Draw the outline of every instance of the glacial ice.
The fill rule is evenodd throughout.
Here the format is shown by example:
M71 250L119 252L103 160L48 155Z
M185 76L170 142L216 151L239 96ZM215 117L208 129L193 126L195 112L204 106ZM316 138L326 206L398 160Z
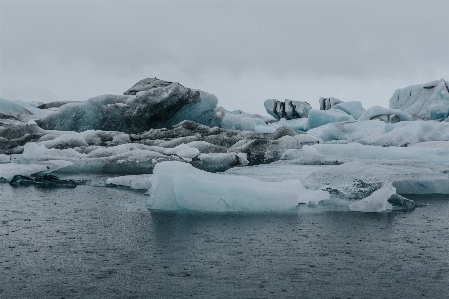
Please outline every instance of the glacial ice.
M0 113L3 114L17 113L26 114L31 114L30 112L16 102L0 98Z
M155 78L141 80L122 96L106 95L97 97L84 102L62 105L60 109L38 109L37 105L8 101L0 101L0 173L5 175L2 181L10 180L13 175L47 174L52 172L69 173L95 173L132 174L108 179L109 183L139 189L152 188L150 208L155 209L226 211L268 211L291 210L299 203L333 206L343 203L344 209L367 212L409 207L414 208L416 204L398 194L449 194L449 122L447 118L449 111L447 81L439 80L398 90L390 101L390 109L374 106L365 111L360 102L343 102L334 98L320 99L320 110L311 109L303 102L269 100L265 102L275 118L247 113L240 110L230 111L217 106L218 100L211 94ZM1 113L5 107L12 107L16 110L6 115ZM57 130L44 130L40 126ZM161 199L168 195L167 203ZM215 174L224 171L225 175Z
M389 147L365 145L358 143L351 143L347 144L316 144L311 146L323 156L338 158L351 158L377 160L411 160L439 164L444 164L449 162L449 149L445 148L410 147Z
M15 175L19 175L28 176L32 175L32 174L47 170L47 166L43 165L35 164L20 164L10 163L6 163L4 164L0 164L0 179L2 178L8 181L12 179Z
M396 189L389 183L377 190L367 197L361 200L353 202L349 206L350 211L368 212L380 212L392 209L392 205L387 201L392 195L396 194Z
M255 131L256 127L256 123L254 119L249 117L246 117L241 114L238 114L226 113L222 120L221 125L222 128L230 129L234 130L251 131ZM260 124L258 125L263 125L266 124L262 120L263 124L258 123Z
M322 160L322 155L313 147L307 145L303 145L301 149L288 149L285 151L281 157L281 160L299 160L298 162L303 163L301 164L308 165L321 164Z
M327 110L331 109L338 104L343 103L343 101L333 97L327 98L321 97L319 100L320 110Z
M331 107L334 109L338 109L343 111L348 114L353 116L355 119L359 119L362 114L366 111L363 107L360 101L350 101L348 102L342 102Z
M400 109L407 113L424 120L442 119L448 117L449 111L449 82L442 79L433 81L423 84L409 86L395 91L390 100L390 108L395 109Z
M181 149L176 152L176 155L182 158L187 159L191 159L197 157L200 153L200 151L198 149L194 148L187 148L185 149Z
M244 153L240 153L231 152L227 153L216 153L202 154L198 155L197 160L192 161L192 165L199 169L211 172L219 172L224 171L232 167L239 166L244 166L248 164L247 155Z
M354 122L355 118L351 115L350 115L343 111L338 109L320 110L310 109L309 113L307 125L307 129L311 129L316 128L322 126L326 124L338 122Z
M10 157L9 155L1 154L0 155L0 164L7 163L9 163L11 158Z
M444 141L449 140L449 122L425 121L405 121L393 124L389 124L378 120L361 121L350 123L333 123L329 124L309 130L306 134L319 138L325 142L332 141L337 141L356 142L368 145L389 146L403 147L422 142L435 141Z
M177 162L164 162L156 165L151 180L150 196L148 202L149 210L178 210L223 212L228 211L248 211L252 212L285 211L294 210L301 203L317 202L328 198L328 193L321 190L311 191L304 188L300 181L268 182L264 182L242 176L234 176L208 173L194 168L189 164Z
M362 114L359 118L359 120L371 120L378 119L383 121L387 123L396 123L400 121L412 121L413 117L403 111L399 109L389 109L378 106L375 106L370 108Z
M128 133L136 133L155 128L170 127L184 120L191 120L212 126L218 125L222 119L217 116L216 106L219 100L213 95L202 91L189 89L176 82L172 83L167 82L171 84L153 86L149 89L138 92L134 95L103 95L92 98L84 102L67 104L63 106L57 111L39 120L38 125L45 129L82 132L88 130L118 131Z
M449 194L449 177L445 174L449 168L449 165L441 167L431 165L423 163L414 163L409 161L381 164L380 160L369 163L363 163L367 161L354 161L345 163L341 165L320 169L310 174L306 179L302 181L306 188L314 190L318 189L333 190L345 199L358 199L363 198L370 194L373 190L372 188L377 189L376 185L385 185L391 182L399 194Z
M125 186L129 187L133 189L142 190L147 190L151 188L151 183L150 179L152 175L150 174L143 174L141 175L129 175L116 177L112 178L108 178L106 181L106 184L112 184L121 186Z
M291 120L287 120L283 118L278 121L279 122L275 122L265 125L256 125L255 130L256 132L265 133L273 133L278 128L285 126L291 127L296 129L296 130L304 132L308 129L308 118L300 118Z
M294 101L286 99L284 102L278 101L274 99L269 99L264 102L265 108L268 114L272 116L279 121L282 118L289 120L300 118L307 118L310 110L312 108L310 104L306 102Z

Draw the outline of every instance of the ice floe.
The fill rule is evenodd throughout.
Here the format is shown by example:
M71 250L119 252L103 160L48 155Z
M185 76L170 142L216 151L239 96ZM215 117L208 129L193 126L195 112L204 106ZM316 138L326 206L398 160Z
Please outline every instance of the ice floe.
M300 181L265 182L242 176L235 176L219 174L213 174L196 169L189 164L177 162L165 162L157 165L151 178L152 185L148 202L148 207L153 210L180 210L225 212L226 211L248 211L253 212L286 211L293 210L301 203L317 202L328 198L328 193L321 190L311 191L304 188Z

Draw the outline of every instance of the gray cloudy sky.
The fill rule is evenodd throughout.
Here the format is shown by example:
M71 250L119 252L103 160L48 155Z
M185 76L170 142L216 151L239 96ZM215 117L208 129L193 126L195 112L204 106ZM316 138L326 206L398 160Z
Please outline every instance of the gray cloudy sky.
M2 98L46 101L63 100L84 100L102 94L121 94L138 80L148 77L156 77L213 93L219 98L219 105L231 110L238 109L256 113L264 113L263 101L268 98L308 101L314 108L318 108L318 98L334 96L345 101L360 100L366 108L376 105L388 107L388 101L395 89L442 78L449 79L449 1L363 1L81 1L0 1L0 94Z

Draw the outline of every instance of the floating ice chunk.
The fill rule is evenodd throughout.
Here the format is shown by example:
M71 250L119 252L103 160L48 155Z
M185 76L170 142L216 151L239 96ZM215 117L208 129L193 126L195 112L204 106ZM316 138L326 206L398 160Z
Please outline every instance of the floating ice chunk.
M264 102L265 108L268 114L279 120L279 119L283 118L290 119L303 118L307 118L309 112L312 107L309 103L305 102L294 101L286 99L284 102L278 101L274 99L269 99Z
M449 110L449 82L442 79L438 80L432 81L425 84L415 85L396 90L390 100L390 108L395 109L400 109L405 112L425 120L447 118Z
M320 143L323 141L318 138L315 137L308 134L298 134L294 136L293 136L299 143L303 145L307 145Z
M46 160L48 161L44 161L38 162L38 164L45 165L47 168L47 170L41 172L44 173L48 173L59 170L66 167L73 165L73 162L68 161L64 160Z
M23 163L29 163L30 161L53 160L56 158L64 160L67 158L81 158L82 156L81 154L70 148L61 150L57 149L47 149L45 146L36 144L35 142L29 142L24 145L24 152L20 155L15 155L10 159L14 162Z
M406 121L393 124L388 124L382 121L374 120L372 121L360 121L352 123L334 123L325 125L308 131L307 134L319 138L325 142L327 141L338 140L354 141L365 144L384 146L407 146L421 142L432 141L442 141L449 140L449 122L421 121Z
M349 102L343 102L333 106L332 108L341 110L348 114L353 116L355 119L359 119L362 114L366 111L363 107L360 101L351 101Z
M107 179L106 182L107 184L111 184L130 187L130 188L140 190L147 190L151 188L151 184L150 177L151 179L151 174L145 174L141 175L133 175L121 176Z
M186 149L181 149L177 150L176 155L182 158L189 159L191 159L198 156L200 153L200 151L198 149L194 148L184 148Z
M55 134L48 134L42 137L38 142L40 145L44 145L48 148L82 147L93 146L91 145L103 146L108 145L106 146L125 144L131 142L128 134L118 132L110 131L99 131L90 130L79 133L72 132L47 131Z
M274 122L269 124L265 126L256 126L256 132L265 133L273 133L278 128L285 126L291 127L299 131L305 132L307 129L308 118L300 118L291 120L287 120L283 118L277 122Z
M316 171L329 170L334 168L336 166L324 165L302 165L294 164L283 161L279 161L274 163L266 164L262 164L253 166L241 167L235 167L230 169L225 172L225 174L237 175L241 175L253 178L259 180L271 182L277 181L294 180L299 180L303 183L309 175Z
M179 145L178 145L173 148L168 148L164 150L164 154L167 155L177 155L177 152L184 149L189 149L190 147L183 143Z
M0 113L6 114L13 113L30 114L30 112L14 101L3 99L0 98Z
M7 163L9 163L11 159L11 156L3 154L0 154L0 164Z
M378 119L388 123L396 123L400 121L412 121L413 117L401 110L397 109L389 109L378 106L375 106L370 108L362 114L359 118L359 120L369 120Z
M35 142L28 142L28 143L24 145L24 150L22 156L27 159L32 159L39 158L43 157L46 153L47 152L47 148L45 146L36 144Z
M150 210L184 210L225 212L226 211L248 211L253 212L276 211L284 211L293 210L301 203L317 202L328 198L327 192L305 190L300 181L264 182L242 176L234 176L208 173L194 168L190 164L175 162L165 162L157 164L151 179L152 185L148 205Z
M449 148L437 148L415 147L388 147L365 145L357 143L350 143L348 144L316 144L311 146L321 154L330 157L338 157L362 159L377 160L412 160L438 164L442 164L449 163Z
M270 125L256 125L255 127L255 131L261 133L274 133L276 131L276 127L274 127Z
M93 158L71 159L73 165L60 170L60 172L69 173L83 172L86 173L107 173L130 174L150 174L157 163L164 161L180 161L176 156L167 156L156 152L145 150L134 150L132 151L124 152L119 154L105 157Z
M84 102L67 104L63 106L57 111L39 120L38 125L45 129L76 131L80 132L90 130L118 131L128 133L136 133L155 128L170 127L184 120L191 120L212 126L218 125L221 119L216 114L217 98L213 95L202 91L186 88L180 84L167 82L169 85L163 85L137 92L133 95L104 95L92 98Z
M299 159L304 157L304 153L302 149L287 149L282 155L280 159L283 160L292 160Z
M248 131L255 131L256 124L253 118L247 117L243 114L238 114L226 113L221 123L221 127L227 129L237 130Z
M363 199L350 204L348 208L352 211L367 212L380 212L392 209L392 205L387 201L392 195L396 194L396 190L391 183L386 183L384 186L377 190L367 197Z
M411 147L416 147L435 148L440 148L449 149L449 141L425 141L427 142L422 142L410 145L408 146Z
M343 122L347 121L351 122L355 121L354 117L341 110L335 109L323 110L319 110L311 109L309 112L307 127L308 129L312 129L326 124L338 122Z
M290 160L299 159L298 163L299 162L302 164L308 165L321 164L322 160L322 156L317 150L310 146L306 145L305 145L300 149L287 149L283 154L281 157L281 160Z
M121 154L129 152L141 150L144 151L152 151L152 147L141 144L132 143L128 143L126 144L109 147L103 147L96 149L84 156L87 158L94 158L107 157Z
M237 153L232 152L228 153L216 153L202 154L198 155L198 159L190 163L197 168L207 171L212 172L217 172L224 171L232 167L237 166L244 166L248 164L247 154L243 153Z
M343 103L343 101L333 97L328 98L324 98L322 96L319 100L320 110L327 110L331 109L338 104Z
M353 200L365 197L382 185L391 181L399 194L449 194L449 179L447 175L437 171L447 172L447 167L434 166L421 163L413 163L409 161L405 161L394 163L389 163L389 165L373 164L368 164L356 161L329 168L324 168L309 175L303 183L306 188L313 189L324 189L343 198ZM433 171L432 168L438 168Z
M194 141L187 143L187 145L190 148L194 148L198 149L201 153L209 153L222 152L226 152L226 148L224 147L217 146L208 142L204 141Z
M32 174L47 170L47 166L43 165L35 164L22 164L8 163L4 163L6 164L1 164L0 169L0 178L2 178L8 181L12 179L15 175L19 175L28 176L32 175Z
M304 145L301 150L302 150L304 155L302 158L303 159L305 164L320 164L322 160L322 155L314 148L310 146L306 145Z

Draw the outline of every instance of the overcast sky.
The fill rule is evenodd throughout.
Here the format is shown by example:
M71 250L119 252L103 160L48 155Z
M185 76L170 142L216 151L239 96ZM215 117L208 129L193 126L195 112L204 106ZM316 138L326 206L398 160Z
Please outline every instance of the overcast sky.
M217 95L220 105L230 110L239 109L255 113L264 113L263 100L270 98L306 101L318 109L318 97L337 97L344 101L360 100L366 109L377 104L388 108L388 101L395 89L442 78L449 79L449 1L399 1L347 2L337 1L83 1L0 1L0 94L1 98L45 101L64 100L84 100L102 94L121 94L140 79L152 77L179 82L187 87L204 90Z

